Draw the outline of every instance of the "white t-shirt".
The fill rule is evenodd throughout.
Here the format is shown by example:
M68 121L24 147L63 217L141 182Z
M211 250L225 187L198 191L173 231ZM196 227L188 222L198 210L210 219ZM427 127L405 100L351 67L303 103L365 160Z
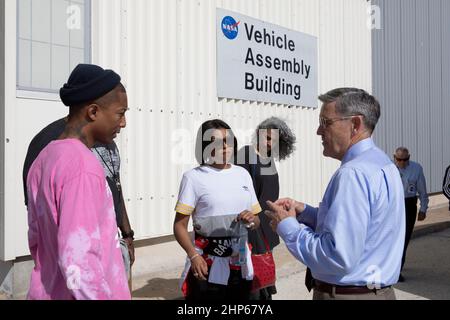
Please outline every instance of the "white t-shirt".
M197 217L206 217L230 215L239 215L243 210L248 210L258 214L262 210L255 193L252 180L249 174L244 168L232 165L230 169L217 169L206 165L195 168L184 173L181 183L179 193L178 200L175 211L185 215L194 215Z
M216 217L232 215L236 216L245 210L250 210L256 215L262 210L254 191L252 179L247 171L240 167L232 165L230 169L216 169L210 166L205 165L193 169L184 173L181 183L179 192L178 201L175 209L178 213L186 215L192 215L194 219ZM239 255L234 255L224 258L208 255L213 262L208 277L208 282L223 285L227 285L230 273L230 265L237 265L239 262ZM242 277L248 280L253 279L253 267L250 254L251 253L246 242L245 256L245 266L242 270ZM181 279L185 279L191 267L190 261L187 257L185 268ZM201 248L195 248L199 254L204 254ZM233 244L238 246L238 242Z

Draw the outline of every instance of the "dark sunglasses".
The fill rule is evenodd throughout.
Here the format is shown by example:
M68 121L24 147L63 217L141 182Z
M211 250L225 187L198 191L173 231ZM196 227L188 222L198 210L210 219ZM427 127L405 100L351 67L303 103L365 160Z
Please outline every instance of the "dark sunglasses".
M409 161L410 157L409 156L406 158L401 159L403 158L397 158L399 157L394 156L395 160L399 162L405 162Z
M211 144L213 144L217 146L222 146L226 144L228 146L233 146L234 144L234 137L227 135L225 139L220 138L212 137L211 142Z

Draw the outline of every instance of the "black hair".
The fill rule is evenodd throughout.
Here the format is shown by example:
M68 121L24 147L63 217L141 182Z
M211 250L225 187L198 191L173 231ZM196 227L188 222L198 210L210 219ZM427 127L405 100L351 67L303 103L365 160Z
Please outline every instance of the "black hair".
M286 122L279 118L275 117L272 117L265 120L259 124L253 137L253 142L256 147L259 146L260 130L278 130L279 135L278 138L278 153L273 152L276 150L271 150L272 156L276 159L283 160L289 157L295 150L296 137L295 135L286 123Z
M85 107L92 104L97 104L101 106L106 106L110 104L115 102L118 98L118 93L126 93L126 89L122 83L119 83L116 87L104 95L94 100L87 101L81 104L72 106L69 107L69 116L73 116L79 112Z
M236 160L238 147L237 140L231 128L228 124L223 121L219 119L215 119L213 120L209 120L203 123L199 128L197 132L196 142L195 147L195 156L197 161L201 166L206 164L204 157L204 152L206 148L214 142L204 138L206 133L210 130L217 129L226 129L233 140L233 154L231 159L231 163L235 164Z

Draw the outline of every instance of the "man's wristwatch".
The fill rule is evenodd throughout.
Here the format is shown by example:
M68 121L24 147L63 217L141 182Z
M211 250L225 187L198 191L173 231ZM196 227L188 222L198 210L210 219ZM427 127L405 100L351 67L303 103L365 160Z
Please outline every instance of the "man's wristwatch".
M127 233L126 232L122 232L122 237L123 239L132 238L130 239L134 240L134 232L133 230L129 230L131 231Z

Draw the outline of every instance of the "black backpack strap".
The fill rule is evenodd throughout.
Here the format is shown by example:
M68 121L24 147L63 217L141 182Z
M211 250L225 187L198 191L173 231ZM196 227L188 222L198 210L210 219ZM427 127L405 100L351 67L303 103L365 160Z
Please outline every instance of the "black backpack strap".
M256 164L249 163L250 173L250 174L252 178L253 182L255 182L256 178Z

